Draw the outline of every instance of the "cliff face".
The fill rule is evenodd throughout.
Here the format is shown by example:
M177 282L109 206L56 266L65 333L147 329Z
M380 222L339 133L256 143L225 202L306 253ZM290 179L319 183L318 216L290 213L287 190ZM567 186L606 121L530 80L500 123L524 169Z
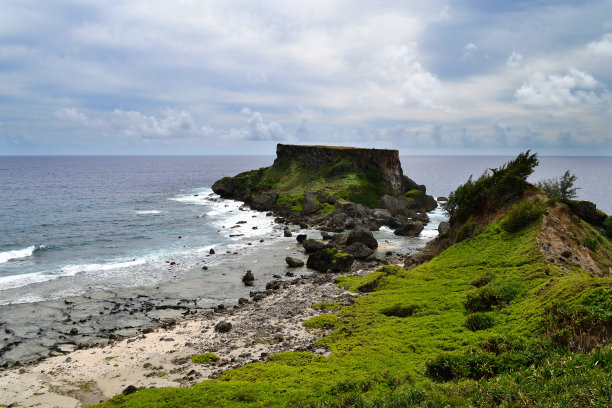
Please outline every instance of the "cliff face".
M290 162L298 162L305 169L316 172L323 168L330 168L341 162L345 163L344 172L373 170L384 174L382 182L389 182L395 191L403 193L410 189L418 188L424 191L424 186L419 186L403 175L398 151L385 149L371 149L348 147L316 146L285 145L277 144L277 157L273 166L284 167Z

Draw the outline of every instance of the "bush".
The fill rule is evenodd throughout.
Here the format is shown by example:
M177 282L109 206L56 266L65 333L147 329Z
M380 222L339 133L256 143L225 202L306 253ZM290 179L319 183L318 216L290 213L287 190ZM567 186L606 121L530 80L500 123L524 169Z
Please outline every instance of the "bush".
M441 206L451 217L455 216L460 221L466 220L469 216L487 208L496 209L511 199L521 196L525 192L527 178L538 164L537 154L532 154L528 151L518 155L517 158L496 169L491 169L490 174L487 170L476 182L470 177L466 183L460 186L449 195L449 200Z
M492 327L495 325L494 318L490 314L482 313L473 313L466 317L465 325L469 330L475 331L487 329Z
M486 271L481 275L471 282L471 285L478 287L481 287L486 285L493 281L494 277L493 273L489 271Z
M314 329L323 328L332 328L338 320L338 316L331 314L323 314L325 315L316 316L307 320L302 323L302 326L309 328L316 328Z
M211 353L204 353L202 354L196 355L191 358L192 363L197 364L209 364L217 360L218 360L218 358L215 354Z
M599 245L599 241L597 237L595 236L588 236L584 238L583 243L586 247L594 251L598 250Z
M505 306L519 294L519 285L515 282L501 282L487 285L467 294L464 305L467 310L473 312L481 312L493 310L493 306Z
M504 230L510 233L516 232L522 229L534 221L540 218L541 215L545 212L546 208L545 203L538 199L532 201L528 200L525 200L515 205L511 209L502 221L501 225Z
M573 187L577 177L568 170L560 179L554 178L540 181L535 185L546 193L550 197L562 201L567 201L577 197L577 188Z
M421 307L421 305L414 303L402 304L398 304L382 309L381 313L387 316L393 316L402 318L411 316L417 312Z
M571 350L584 352L605 345L612 334L612 311L604 309L599 305L589 305L585 304L575 305L570 305L557 303L546 310L548 333L553 341L558 345L566 347Z

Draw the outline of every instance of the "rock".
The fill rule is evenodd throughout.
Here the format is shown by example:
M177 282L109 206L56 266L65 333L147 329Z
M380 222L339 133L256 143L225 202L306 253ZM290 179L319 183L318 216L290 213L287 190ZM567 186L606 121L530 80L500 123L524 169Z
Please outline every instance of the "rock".
M335 272L347 272L350 268L354 261L354 257L346 253L339 251L334 248L328 248L312 253L307 260L307 267L322 272L330 271Z
M288 229L290 228L285 228L283 231L284 237L292 237L292 232Z
M437 201L440 202L447 202L449 199L448 198L444 196L441 196L437 198Z
M69 333L71 335L77 335L78 333L78 329L76 328L72 328Z
M249 302L247 298L239 298L238 303L239 305L243 305L248 303Z
M443 234L447 233L450 229L450 223L446 221L442 221L439 225L437 231L438 229L439 234Z
M606 220L606 216L604 213L597 211L596 206L594 203L587 201L578 201L576 202L569 202L568 206L569 205L572 210L572 212L585 221L593 225L598 226L602 226Z
M253 273L252 274L251 270L247 270L246 274L242 277L242 281L245 285L246 286L253 286L254 281L255 279Z
M302 243L304 248L307 253L315 252L325 248L326 244L320 241L313 239L307 239Z
M214 330L219 333L225 333L229 332L232 328L232 324L231 323L226 321L221 321L223 322L220 322L216 325L215 326Z
M388 210L392 216L400 215L404 215L404 211L406 210L408 203L404 197L393 197L389 195L385 195L378 201L378 207L384 209Z
M302 206L302 213L307 215L312 214L320 210L321 206L315 201L313 193L309 192L306 192L304 196L304 200Z
M258 196L253 199L250 205L252 209L260 211L268 211L273 209L278 199L278 194L271 192L264 192Z
M138 388L133 385L129 385L129 386L125 388L122 392L123 395L129 395L134 393L138 391Z
M346 241L346 245L348 246L355 242L360 242L364 244L369 248L373 250L378 247L378 243L374 237L371 231L364 228L359 227L351 231L348 236Z
M347 234L334 234L330 240L330 244L333 246L337 248L345 246L348 236Z
M275 280L273 281L271 281L266 284L266 290L277 290L281 288L282 284L282 282Z
M393 216L389 210L387 209L376 208L373 212L373 217L378 220L382 221L384 224L388 224L389 221L392 217Z
M305 234L301 234L297 235L296 239L298 243L302 243L307 239L307 235Z
M424 228L423 225L415 223L409 223L401 226L394 231L394 234L400 236L416 236L420 234Z
M562 252L561 255L564 258L569 258L573 255L572 254L569 250L566 250Z
M215 253L215 251L212 247L209 251L209 252L210 255L214 255Z
M344 248L344 252L349 254L358 259L365 259L374 253L374 251L361 242L355 242L350 245Z
M286 257L285 260L289 267L294 268L304 266L304 262L302 260L290 257Z
M322 231L321 234L323 240L328 240L332 238L332 235L325 231Z
M367 211L365 207L363 205L350 202L345 204L342 208L345 214L350 217L355 218L363 218L367 215Z

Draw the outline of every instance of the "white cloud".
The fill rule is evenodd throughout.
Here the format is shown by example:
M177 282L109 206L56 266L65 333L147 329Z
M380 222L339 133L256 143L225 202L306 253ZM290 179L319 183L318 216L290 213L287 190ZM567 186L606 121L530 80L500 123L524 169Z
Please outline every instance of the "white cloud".
M263 119L262 115L256 111L248 122L248 130L246 140L282 140L286 139L286 134L279 122L273 121L266 123Z
M595 54L609 57L612 56L612 33L606 33L602 35L602 36L600 41L593 42L589 43L587 47L589 51Z
M473 56L478 49L478 46L475 44L473 43L469 43L464 46L464 52L463 57L465 58L469 58Z
M542 72L537 72L530 76L515 93L515 97L518 103L526 107L534 107L539 108L554 107L561 108L566 106L583 104L590 105L604 104L610 102L610 93L594 77L587 73L571 67L566 75L546 74Z
M88 124L89 121L86 115L79 111L74 107L68 107L70 108L65 108L58 110L54 113L54 117L61 120L75 122L80 123L84 125Z
M509 57L508 58L506 63L509 67L513 68L517 67L521 64L523 60L523 56L519 53L513 51Z

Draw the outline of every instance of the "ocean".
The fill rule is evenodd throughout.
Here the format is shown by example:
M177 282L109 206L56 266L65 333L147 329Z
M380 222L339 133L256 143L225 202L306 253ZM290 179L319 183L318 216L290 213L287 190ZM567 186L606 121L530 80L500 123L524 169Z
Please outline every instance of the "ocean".
M208 255L211 249L248 258L256 246L260 249L275 239L282 240L282 234L271 218L256 212L240 208L240 204L214 196L210 187L218 178L269 165L274 161L274 156L120 156L42 157L0 157L0 305L54 300L82 295L88 291L135 287L153 287L180 280L196 268L222 261ZM472 174L477 178L486 168L497 167L512 158L508 157L427 157L401 156L404 173L417 182L426 185L429 193L435 196L446 196ZM605 212L612 213L612 187L608 175L612 165L612 157L540 157L540 165L529 181L561 176L567 169L576 174L579 198L592 201ZM433 222L419 239L426 240L435 236L435 228L445 215L439 210L432 215ZM213 291L229 291L234 285L209 287ZM395 239L389 231L381 231L382 238ZM220 293L219 298L236 298L235 294Z

